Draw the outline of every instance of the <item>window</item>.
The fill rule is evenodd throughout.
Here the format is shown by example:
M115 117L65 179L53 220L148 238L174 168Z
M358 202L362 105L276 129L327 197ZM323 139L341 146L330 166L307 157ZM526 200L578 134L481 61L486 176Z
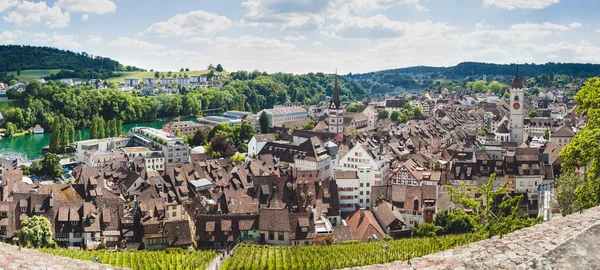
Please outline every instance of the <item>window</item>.
M77 225L78 222L77 221L73 221L72 220L71 225Z
M368 183L367 182L366 187L370 187L370 183ZM368 193L367 192L367 194L368 194Z
M366 195L370 195L370 191L366 191Z
M360 199L359 202L360 203L362 204L363 203L363 199Z
M283 241L284 239L284 233L283 232L279 232L278 235L278 239L279 241Z
M273 232L269 232L269 240L275 240L275 233Z
M26 212L26 207L21 207L21 212Z
M370 199L366 199L366 203L370 203Z
M419 207L419 202L418 200L414 200L414 209L412 210L417 211L418 211Z
M360 183L360 187L364 187L364 184L362 183Z
M363 191L361 191L360 190L359 195L363 195Z

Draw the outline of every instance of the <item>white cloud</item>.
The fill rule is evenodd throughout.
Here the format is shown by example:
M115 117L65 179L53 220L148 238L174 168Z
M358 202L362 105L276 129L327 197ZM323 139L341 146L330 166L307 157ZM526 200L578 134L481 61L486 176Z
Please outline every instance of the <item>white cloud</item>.
M30 35L33 39L32 41L37 45L43 45L56 47L60 48L71 49L76 49L82 46L80 43L75 40L79 38L75 35L62 35L55 33L50 34L44 33L35 33Z
M302 35L297 35L299 36L287 36L283 39L286 41L303 41L308 39L306 37Z
M88 14L84 14L81 16L81 20L83 21L87 21L89 19L89 15Z
M193 37L188 39L184 39L180 42L185 43L203 43L212 44L213 42L214 41L210 38L198 37Z
M189 36L193 35L208 36L224 30L230 27L232 23L229 19L223 16L220 16L214 13L210 13L200 10L192 11L186 14L178 14L164 22L159 22L152 25L142 33L155 34L161 36Z
M558 3L561 0L483 0L484 5L487 6L493 5L499 8L510 9L543 9L551 5Z
M528 31L552 30L556 30L565 31L570 29L570 27L569 26L550 23L549 22L545 22L541 24L529 23L524 23L511 25L510 28L511 30Z
M91 44L100 44L104 43L104 39L99 35L89 35L89 39L86 42L86 43Z
M19 3L19 1L17 0L0 0L0 12L2 12L8 9L18 5Z
M113 1L109 0L58 0L54 5L73 12L81 12L99 14L103 14L112 12L115 13L117 6Z
M36 2L22 1L16 8L16 10L12 11L6 16L3 17L4 21L14 23L18 25L22 25L30 23L39 23L43 21L50 28L62 28L68 26L70 21L70 14L67 12L63 12L60 7L55 6L51 7L47 7L46 2Z
M314 42L313 45L313 46L317 47L321 48L319 47L323 47L323 44L321 42L317 41L318 42Z
M121 37L117 39L110 42L108 43L111 45L115 46L128 48L133 49L138 49L146 51L154 51L163 50L167 48L166 46L147 42L125 37Z
M285 31L300 31L322 29L325 18L334 18L348 15L351 11L358 12L380 9L402 4L414 4L420 10L426 10L419 5L419 0L304 0L300 1L296 0L248 0L240 4L243 10L244 16L240 23L241 26L254 26L277 27Z
M4 32L0 32L0 43L5 44L9 44L14 43L14 39L20 37L23 33L20 31L2 31Z
M573 28L577 28L582 27L582 24L577 22L574 22L568 25L570 26L568 27Z
M347 17L341 18L341 22L336 25L330 25L325 33L333 37L346 38L350 39L355 38L372 40L377 39L386 39L399 37L403 35L407 32L429 34L448 31L455 28L447 23L434 23L430 21L418 22L409 22L393 21L382 15L377 15L368 18L354 17Z
M239 50L245 50L268 51L289 51L297 49L294 44L282 42L277 39L270 39L258 37L247 35L236 38L221 37L215 38L216 43L225 45L232 48Z

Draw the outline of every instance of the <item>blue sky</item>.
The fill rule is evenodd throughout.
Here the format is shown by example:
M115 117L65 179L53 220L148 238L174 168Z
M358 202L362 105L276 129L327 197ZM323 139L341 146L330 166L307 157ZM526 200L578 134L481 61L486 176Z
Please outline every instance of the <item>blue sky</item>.
M337 66L340 73L372 71L417 65L449 66L464 61L507 63L581 62L600 63L600 20L595 18L600 6L600 1L590 0L197 0L173 0L169 1L141 0L50 0L42 1L0 0L0 44L22 44L50 46L114 58L123 63L156 70L203 69L209 64L221 63L228 70L258 70L270 72L333 72Z

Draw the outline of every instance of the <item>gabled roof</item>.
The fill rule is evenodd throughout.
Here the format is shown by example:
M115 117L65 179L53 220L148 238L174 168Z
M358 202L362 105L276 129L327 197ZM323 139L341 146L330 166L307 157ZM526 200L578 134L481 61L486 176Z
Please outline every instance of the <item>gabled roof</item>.
M567 126L563 125L550 135L552 136L550 137L574 137L575 135L575 134L572 129Z
M292 232L291 231L289 216L288 208L276 209L270 209L261 209L259 215L259 230L264 231Z

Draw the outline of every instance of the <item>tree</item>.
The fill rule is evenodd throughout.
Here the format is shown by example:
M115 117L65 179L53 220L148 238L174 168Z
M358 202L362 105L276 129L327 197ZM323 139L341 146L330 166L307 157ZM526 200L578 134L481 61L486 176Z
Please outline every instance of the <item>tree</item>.
M502 91L505 87L506 86L502 84L497 81L493 80L495 81L490 82L488 86L489 90L489 92L498 94L501 93L502 93Z
M62 175L62 167L60 163L60 157L57 155L53 153L47 153L44 157L41 162L41 170L42 174L48 177L53 178L58 177Z
M154 73L154 77L157 79L161 77L159 76L161 76L159 71L157 71Z
M531 118L538 117L539 117L539 115L536 110L531 110L527 115L527 117Z
M539 219L532 219L527 216L519 216L519 208L520 204L523 200L523 195L513 196L508 195L510 191L507 187L506 181L501 188L493 190L493 182L496 176L492 174L489 179L488 183L480 187L470 186L466 187L463 182L462 190L450 185L443 185L448 190L448 194L454 203L461 204L465 208L472 210L472 214L467 215L476 230L484 232L490 237L496 235L501 235L526 227L539 223ZM472 196L479 193L477 198Z
M178 127L175 132L175 136L178 137L183 137L183 135Z
M37 216L32 216L24 219L21 224L21 228L16 234L20 245L26 246L31 245L36 248L41 247L55 247L56 243L52 239L52 234L51 223L45 217Z
M582 201L578 199L576 192L577 188L578 188L584 184L584 180L573 172L568 170L564 170L559 177L554 180L555 187L556 187L555 193L556 199L563 215L567 215L580 210L582 208L578 204Z
M184 72L184 70L186 69L182 68L181 67L180 72Z
M74 143L75 141L75 130L73 125L69 125L68 130L69 130L68 137L69 140L68 141L70 145Z
M185 68L185 71L188 72L191 70L189 68Z
M482 128L478 130L476 135L480 137L482 137L486 136L486 135L488 132L487 128Z
M223 66L220 64L218 64L216 68L216 71L219 72L223 72L224 70Z
M389 111L387 110L381 110L383 111L379 112L378 116L380 119L384 119L389 117Z
M269 125L270 121L269 116L263 111L259 118L259 121L261 133L265 134L268 133L269 129Z
M235 154L235 149L233 145L229 139L226 136L222 135L217 135L211 140L210 145L210 150L211 148L213 154L219 153L218 154L219 157L223 156L224 157L231 156Z
M215 69L213 65L212 64L208 64L210 65L207 67L207 70L211 70Z
M467 83L467 87L471 89L473 92L478 93L484 93L488 92L488 87L485 81L479 80L480 81L473 82L469 82Z
M423 115L422 111L422 107L420 106L415 106L413 110L413 117L422 117Z
M396 121L397 121L400 116L400 112L397 110L393 110L390 116L390 119Z
M235 154L232 158L231 156L231 161L242 162L245 160L245 156L243 154L239 153Z
M117 127L116 125L117 135L115 136L120 136L122 134L123 130L123 122L120 118L118 121L117 119Z
M550 135L550 131L548 127L544 132L543 137L545 140L548 140Z
M446 210L441 212L437 213L434 220L434 224L443 228L442 232L445 234L456 234L474 232L474 227L471 221L472 221L468 216L462 209L458 208L455 213Z
M36 160L37 161L33 161L30 167L30 170L31 174L40 174L42 166L41 167L41 162Z
M81 130L77 130L76 141L81 141L83 140Z
M24 128L25 123L25 119L22 108L12 108L6 112L6 121L11 122L17 126L17 128Z
M306 130L313 130L316 124L316 122L312 119L310 119L309 122L304 125L303 129Z
M120 135L120 131L119 133L118 130L117 119L113 119L110 121L111 131L110 137L115 137L119 135Z
M17 130L16 125L15 125L11 122L7 122L4 134L5 132L6 137L10 137L14 134L15 134Z
M203 145L207 143L207 138L203 131L202 130L198 130L193 134L189 136L188 137L188 144L192 147L199 146Z
M216 125L215 125L208 135L208 139L211 140L216 136L218 135L222 135L228 138L233 138L234 136L234 131L232 127L227 123L220 123Z
M349 105L345 108L347 112L357 112L359 107L360 107L361 104L359 103L354 103Z
M509 91L505 91L502 97L502 99L506 99L510 98L510 94Z

